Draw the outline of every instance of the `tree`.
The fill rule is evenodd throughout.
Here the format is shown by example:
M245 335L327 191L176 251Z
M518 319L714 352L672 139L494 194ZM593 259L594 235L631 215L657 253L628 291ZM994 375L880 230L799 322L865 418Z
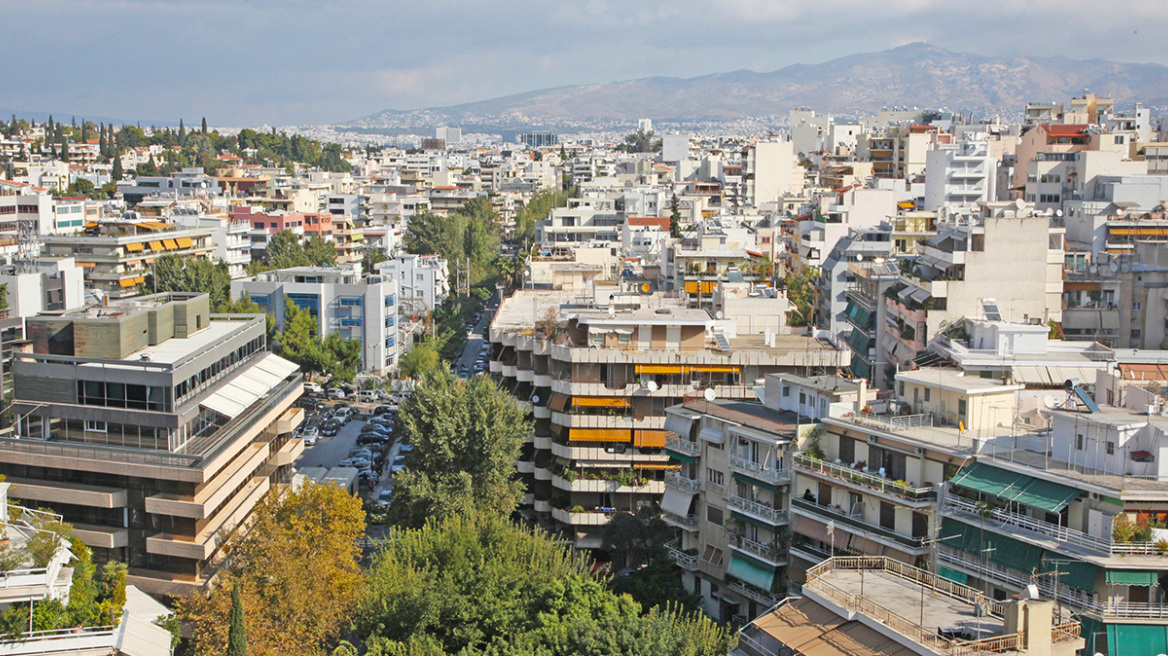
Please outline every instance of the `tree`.
M567 206L567 194L561 190L545 189L536 192L528 203L516 213L515 226L512 236L512 242L519 245L534 241L534 227L536 221L546 219L553 208Z
M201 122L201 133L205 135L208 133L208 127L206 119L204 115Z
M642 508L636 513L626 512L616 513L605 526L602 535L602 547L612 554L618 566L636 568L661 552L666 544L673 536L672 530L661 518L659 513L651 508Z
M268 244L266 254L267 263L271 266L278 269L306 266L335 266L337 255L335 245L314 234L304 242L294 233L288 230L282 230L273 235Z
M114 182L121 181L124 176L124 171L121 157L115 153L113 157L113 162L111 174L111 177Z
M797 274L787 276L784 280L788 300L794 307L788 323L792 326L800 326L807 325L810 321L811 312L814 298L813 284L818 274L818 269L814 267L806 267Z
M438 371L443 367L438 345L435 340L430 339L415 344L399 361L399 372L402 377L416 380Z
M212 306L218 307L227 303L229 299L230 274L226 264L222 262L214 263L208 260L199 258L187 260L176 254L165 254L156 258L146 277L145 288L159 292L209 293Z
M226 656L247 656L247 637L243 606L240 591L240 585L237 580L232 588L231 601L231 607L229 619L228 640Z
M324 372L325 356L318 333L319 326L317 321L308 310L299 307L286 298L285 305L283 328L278 337L280 355L297 364L308 372Z
M397 474L391 516L401 526L420 526L430 518L481 513L508 515L515 509L523 488L513 473L523 439L532 431L524 411L516 405L513 398L486 376L478 376L466 381L458 381L443 370L426 374L419 389L404 402L399 415L415 449L407 457L408 468Z
M612 581L613 592L629 595L647 610L657 608L662 610L678 606L694 610L699 608L701 596L687 591L682 582L681 571L675 566L672 560L666 557L656 557L645 566L626 576L617 576Z
M426 211L411 218L404 237L406 252L418 254L439 254L453 266L457 262L469 260L471 285L483 284L495 276L497 272L495 267L501 247L502 231L497 213L485 198L476 198L467 202L463 207L447 216L440 216Z
M653 140L655 134L652 130L646 131L642 129L638 129L637 131L625 136L624 141L620 148L621 149L631 153L647 153L660 151L662 146L661 140Z
M389 258L385 253L378 249L367 248L364 253L362 260L362 271L365 273L375 273L375 268L377 264L387 261Z
M652 654L667 656L723 656L734 643L730 634L700 614L654 608L642 616L642 607L629 596L613 594L590 570L588 561L538 532L522 529L497 516L451 517L419 529L395 529L388 546L376 556L356 612L356 629L373 655L491 654L501 656L539 654L543 656Z
M323 341L322 348L324 355L323 372L338 381L351 382L360 368L362 360L362 344L360 340L346 338L334 332Z
M359 563L359 540L364 533L365 518L360 499L337 486L308 484L296 490L273 489L257 507L247 533L228 543L229 559L221 584L211 591L179 599L177 613L192 628L191 651L196 656L217 656L227 651L233 586L238 585L248 642L248 652L253 656L293 654L324 656L346 631L363 579Z
M676 238L682 238L680 204L677 196L675 192L670 199L670 236Z

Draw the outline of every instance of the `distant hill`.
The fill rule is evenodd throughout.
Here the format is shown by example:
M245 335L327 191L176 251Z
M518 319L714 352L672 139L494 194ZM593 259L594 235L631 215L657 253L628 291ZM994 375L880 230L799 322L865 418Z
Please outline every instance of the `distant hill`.
M991 57L949 51L921 42L881 52L852 55L819 64L801 64L766 73L743 70L691 78L652 77L625 81L553 88L447 107L403 111L385 110L346 124L354 127L419 128L445 125L494 130L546 128L601 127L647 117L662 122L683 124L722 123L754 117L784 117L791 108L809 107L817 111L843 115L867 113L889 106L942 108L986 114L997 111L1020 112L1028 101L1064 102L1088 89L1122 103L1140 102L1152 106L1168 104L1168 67L1150 64L1126 64L1097 59L1081 61L1064 58Z
M33 120L39 123L45 123L51 115L58 122L69 123L75 118L79 124L83 120L117 126L138 124L143 126L174 127L178 125L177 121L128 120L101 116L94 116L61 112L54 112L19 110L0 108L0 120L7 122L13 114L19 119Z

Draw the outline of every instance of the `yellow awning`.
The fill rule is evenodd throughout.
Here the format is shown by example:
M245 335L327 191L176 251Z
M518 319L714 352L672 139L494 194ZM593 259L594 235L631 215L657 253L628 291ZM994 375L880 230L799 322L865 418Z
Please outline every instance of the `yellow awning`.
M569 441L574 442L580 441L597 442L629 442L631 439L631 432L626 429L571 429L569 435Z
M132 243L125 245L125 249L130 252L139 252L143 250L143 244L139 243Z
M626 408L631 406L629 399L620 397L575 397L573 400L573 406L578 407L595 407Z
M126 278L128 279L123 279L119 281L120 287L125 288L131 287L137 284L137 278Z
M913 209L916 205L912 202L908 201L898 202L897 206L902 209Z
M685 291L689 294L693 294L698 292L699 288L698 281L686 281L685 286Z
M633 445L636 447L661 448L665 447L666 433L664 430L650 429L652 430L636 430L634 433Z
M183 237L176 240L179 247L186 248L190 248L194 246L194 243L191 238Z
M152 251L157 252L162 252L164 249L163 243L160 241L150 241L149 245Z
M689 367L690 372L719 373L737 373L741 370L738 366L720 365L694 365Z
M689 370L688 366L684 365L635 365L635 374L686 374Z
M638 469L670 470L679 470L682 466L679 464L668 464L646 463L644 464L638 463L633 465L633 468Z
M163 241L163 243L165 248L169 250L174 250L178 249L178 244L172 239L167 239Z

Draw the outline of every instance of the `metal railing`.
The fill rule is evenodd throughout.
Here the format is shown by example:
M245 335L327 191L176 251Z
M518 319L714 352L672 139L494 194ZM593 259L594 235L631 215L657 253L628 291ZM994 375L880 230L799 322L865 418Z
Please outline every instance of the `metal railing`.
M688 554L680 548L680 540L676 539L665 544L668 553L674 562L679 566L687 570L696 570L698 567L698 556L695 554Z
M701 481L684 476L677 472L670 471L665 474L665 483L672 486L687 492L695 493L700 492L702 486Z
M813 458L803 454L796 454L793 459L796 465L817 473L829 476L847 482L851 482L876 491L904 498L911 501L936 501L938 492L932 487L918 488L845 466Z
M693 456L699 456L701 452L701 445L699 442L681 438L670 435L666 439L665 448L683 454Z
M733 580L728 580L726 583L727 587L743 595L772 607L782 601L784 597L766 591L741 581Z
M786 561L786 554L777 545L762 543L734 533L728 533L727 538L730 546L749 553L775 564L778 564Z
M790 477L790 473L789 469L780 469L772 467L735 455L729 455L729 463L731 468L742 472L752 477L774 483L779 483L789 481Z
M1005 525L1036 533L1087 550L1107 555L1163 555L1154 543L1135 542L1127 543L1116 543L1109 539L1092 536L1081 531L1053 524L1024 515L997 508L990 511L987 516L983 516L974 502L952 495L948 495L942 508L943 514L958 515L981 522L996 523L999 527Z
M924 549L924 537L915 537L899 533L893 530L869 523L861 517L847 514L843 510L832 507L823 506L799 497L791 497L792 507L809 511L829 521L833 520L856 528L897 542L909 548Z
M732 508L758 517L775 524L784 523L788 522L788 511L781 509L777 509L759 502L747 499L733 494L727 495L727 504Z
M692 514L684 516L674 514L668 511L663 511L662 516L663 520L671 524L690 529L696 529L698 524L698 517Z

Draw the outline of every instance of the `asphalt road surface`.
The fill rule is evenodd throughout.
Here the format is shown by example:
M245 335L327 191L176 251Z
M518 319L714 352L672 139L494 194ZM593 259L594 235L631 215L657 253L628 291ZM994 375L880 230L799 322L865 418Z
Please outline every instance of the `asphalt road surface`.
M308 467L322 467L329 468L338 466L339 462L347 458L350 451L358 446L356 441L368 415L362 414L342 426L335 437L319 436L316 445L306 447L304 451L294 464L297 469ZM389 467L393 460L399 453L399 443L396 439L391 444L389 454L385 460L385 465L378 484L372 492L361 490L362 497L374 498L384 489L390 487ZM363 411L368 412L370 408Z
M496 303L493 299L481 312L481 319L473 325L467 337L467 342L463 352L455 363L454 368L456 373L460 372L462 367L466 367L467 375L474 375L474 365L481 351L481 347L486 341L483 337L483 331L490 323L496 308Z

